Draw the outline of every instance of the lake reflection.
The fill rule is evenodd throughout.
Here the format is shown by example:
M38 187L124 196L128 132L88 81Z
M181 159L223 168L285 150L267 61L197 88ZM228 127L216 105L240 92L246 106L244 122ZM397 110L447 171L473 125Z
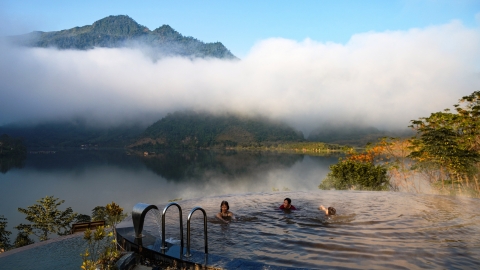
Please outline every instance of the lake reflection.
M282 168L287 169L293 166L294 164L303 160L305 156L299 155L275 154L268 152L245 152L227 151L223 152L206 151L194 152L166 152L147 156L142 158L142 160L148 168L167 180L172 181L188 181L195 179L203 181L207 181L220 174L226 180L236 179L243 176L249 177L253 175L257 175L269 170Z
M50 195L66 200L63 206L71 206L76 213L89 214L95 206L102 205L115 201L123 207L128 213L138 201L159 204L178 198L187 199L219 195L258 192L270 192L274 189L283 190L299 191L316 189L320 182L328 172L329 165L336 163L339 157L320 157L268 152L203 151L185 152L168 151L147 156L127 154L124 150L59 150L50 154L30 153L22 168L13 168L0 175L0 215L4 215L8 220L8 229L16 233L13 227L22 222L26 222L23 215L16 211L18 207L26 208L41 198Z

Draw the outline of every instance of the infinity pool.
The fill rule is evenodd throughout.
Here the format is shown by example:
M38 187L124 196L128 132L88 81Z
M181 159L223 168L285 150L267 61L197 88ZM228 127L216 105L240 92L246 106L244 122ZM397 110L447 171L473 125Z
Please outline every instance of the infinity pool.
M280 192L247 194L212 197L176 202L182 206L185 229L187 216L193 207L200 206L206 210L208 217L208 237L209 253L226 257L251 260L271 265L310 268L412 269L435 268L478 268L480 264L480 216L477 210L480 206L480 200L433 195L422 195L387 192L319 191L308 192ZM174 207L169 209L166 215L166 237L169 242L178 243L180 239L178 217L178 210ZM192 217L192 249L202 251L204 247L203 238L203 217L198 210ZM227 200L230 204L230 209L238 218L229 224L223 224L214 217L219 210L221 200ZM160 239L159 220L154 211L149 211L146 217L144 230ZM290 197L293 203L299 210L286 213L278 209L285 197ZM320 204L336 207L338 215L329 219L317 209ZM119 226L132 226L132 219L127 219ZM161 211L167 203L158 206Z
M285 192L242 194L195 199L176 202L182 206L185 236L187 215L194 206L200 206L206 210L208 217L208 229L209 253L230 258L249 260L274 266L311 268L404 269L453 269L478 269L480 265L480 199L458 198L444 196L383 192L319 191L307 192ZM84 252L85 244L80 234L34 245L25 249L0 254L0 269L79 269L81 262L80 253ZM192 250L203 251L203 217L198 210L192 217ZM173 206L167 211L166 239L170 242L179 244L178 210ZM219 210L222 199L229 201L231 211L236 214L237 220L229 224L223 224L214 217ZM161 234L158 219L153 210L148 212L144 230L158 238ZM277 209L285 197L290 197L299 210L286 213ZM337 208L338 216L328 219L317 209L320 204ZM119 227L132 227L132 221L128 217ZM158 209L164 209L164 202Z
M50 240L11 250L0 254L0 269L5 270L31 269L40 270L60 269L65 270L72 269L79 269L82 264L82 259L80 254L84 252L87 246L82 233L71 235Z

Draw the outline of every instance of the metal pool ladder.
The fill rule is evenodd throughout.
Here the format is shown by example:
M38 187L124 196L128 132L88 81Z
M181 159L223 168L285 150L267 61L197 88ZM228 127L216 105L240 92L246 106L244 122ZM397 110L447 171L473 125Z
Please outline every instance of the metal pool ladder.
M152 209L159 209L154 205L150 205L143 203L137 203L134 207L132 213L132 219L136 238L143 238L142 232L144 223L145 216L148 211ZM192 216L194 212L198 210L202 211L204 218L204 242L205 254L209 253L208 252L207 227L207 216L205 210L202 208L197 206L192 209L188 216L187 221L187 253L185 254L186 258L191 256L190 249L190 241L191 237L190 230L190 221ZM162 243L161 248L163 252L167 247L165 240L165 215L169 207L174 205L178 208L179 212L180 225L181 245L181 249L182 251L184 246L183 233L183 223L181 206L174 202L172 202L166 205L162 213Z
M208 254L208 249L207 230L207 218L206 213L204 209L200 207L194 207L189 214L187 220L187 252L185 255L186 257L190 257L191 256L190 249L190 238L191 240L190 233L190 221L192 216L195 211L200 210L203 212L204 220L204 242L205 254Z
M167 246L165 240L165 216L166 212L170 206L174 205L177 206L177 207L179 211L180 229L181 241L181 245L182 251L184 246L183 233L183 224L182 211L180 205L174 202L172 202L165 206L165 207L162 214L162 244L161 249L163 250L167 248Z

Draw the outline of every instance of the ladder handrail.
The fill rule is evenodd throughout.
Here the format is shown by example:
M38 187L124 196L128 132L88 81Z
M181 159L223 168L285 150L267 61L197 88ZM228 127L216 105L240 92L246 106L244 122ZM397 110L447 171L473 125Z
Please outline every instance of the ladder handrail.
M170 206L174 205L177 206L178 210L179 210L180 226L181 246L183 250L184 245L183 232L183 224L182 211L180 205L174 202L172 202L165 206L165 207L162 214L162 244L161 248L162 250L166 249L165 234L165 216L166 212Z
M135 234L135 238L141 239L143 237L142 233L143 229L144 221L146 214L149 210L154 209L158 210L157 206L144 203L138 203L133 207L132 216L132 220L134 227Z
M144 222L145 217L147 212L152 209L156 209L158 210L157 206L143 203L137 203L133 208L132 215L132 219L134 227L135 235L135 241L138 241L139 245L142 246L142 237L145 237L142 233ZM208 248L207 225L207 215L205 210L198 206L192 209L188 216L187 221L187 253L185 254L186 258L191 256L190 251L190 241L191 237L190 230L190 221L192 216L194 212L198 210L202 211L204 218L204 236L205 252L205 256L208 256ZM161 248L163 251L167 248L165 238L165 218L166 212L170 206L175 205L179 211L180 225L181 247L180 252L182 253L184 245L183 230L183 218L181 206L174 202L172 202L165 206L162 215L162 246Z
M190 233L190 221L192 216L195 211L200 210L203 212L204 218L204 236L205 250L205 254L208 254L208 250L207 231L207 216L205 211L203 208L196 206L198 207L194 207L189 214L187 220L187 253L184 255L187 257L191 256L190 251L190 238L191 240Z

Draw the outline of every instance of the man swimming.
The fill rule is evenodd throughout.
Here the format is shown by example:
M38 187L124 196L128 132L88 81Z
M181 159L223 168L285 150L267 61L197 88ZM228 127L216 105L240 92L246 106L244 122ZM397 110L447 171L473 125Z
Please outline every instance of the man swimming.
M291 200L290 198L286 198L285 197L284 202L279 208L279 209L296 210L298 210L291 204Z

